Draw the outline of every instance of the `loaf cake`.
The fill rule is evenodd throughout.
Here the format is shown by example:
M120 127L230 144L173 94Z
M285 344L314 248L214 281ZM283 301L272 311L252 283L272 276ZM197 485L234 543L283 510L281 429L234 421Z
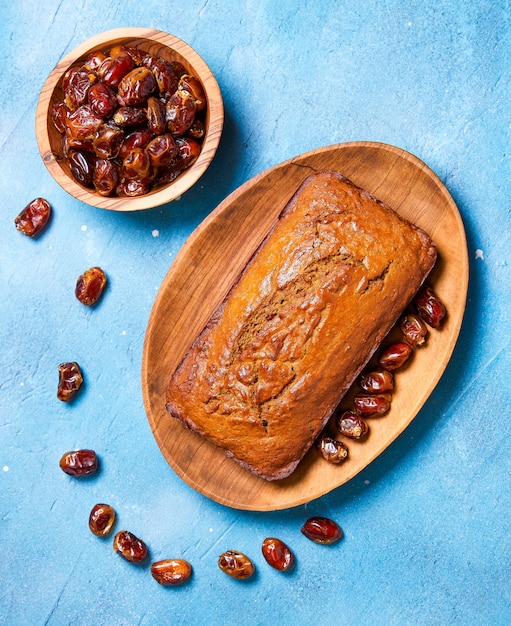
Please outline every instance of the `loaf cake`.
M324 428L333 411L426 278L436 260L436 247L424 231L404 220L386 205L336 172L324 171L312 174L305 180L282 212L274 226L172 375L167 389L166 406L170 415L218 446L247 469L267 480L283 479L291 474Z

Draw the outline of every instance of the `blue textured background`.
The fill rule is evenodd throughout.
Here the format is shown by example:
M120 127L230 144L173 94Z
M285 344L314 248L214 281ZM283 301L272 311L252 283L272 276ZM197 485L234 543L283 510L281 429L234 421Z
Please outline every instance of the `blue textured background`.
M262 624L272 623L361 625L511 624L510 457L510 266L511 5L509 0L397 0L375 1L216 0L169 2L19 0L0 6L1 79L0 370L0 625ZM465 321L453 358L437 389L407 431L376 461L349 483L309 505L275 513L242 512L222 507L191 490L168 467L154 440L143 407L140 379L143 338L153 300L175 255L194 228L233 189L267 167L314 148L351 140L385 141L414 153L440 176L458 205L467 231L471 277ZM51 179L39 156L34 129L35 108L42 84L59 59L86 38L118 26L154 27L180 37L195 47L214 72L222 90L226 112L225 130L215 161L196 186L175 203L146 212L122 214L98 210L73 200ZM196 571L190 585L167 590L154 583L147 568L132 567L113 553L110 540L95 539L86 527L89 510L98 501L110 502L118 511L118 529L125 527L147 540L153 559L184 556ZM16 232L12 220L31 198L45 196L55 209L51 225L38 241L29 240ZM96 448L104 464L98 477L82 482L70 479L57 468L62 452L77 447ZM102 265L111 281L100 307L89 311L74 299L75 278L90 265ZM298 532L303 520L311 514L329 515L342 525L346 539L332 548L312 544ZM69 407L55 398L58 362L78 360L87 378L83 394ZM271 534L289 542L297 556L297 568L286 576L270 569L260 557L261 540ZM247 584L231 580L216 567L218 554L232 547L252 556L259 573Z

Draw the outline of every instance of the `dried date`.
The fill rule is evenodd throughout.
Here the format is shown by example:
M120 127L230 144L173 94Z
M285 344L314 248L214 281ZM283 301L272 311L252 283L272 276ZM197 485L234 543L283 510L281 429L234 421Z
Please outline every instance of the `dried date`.
M399 324L400 329L406 342L413 347L419 346L425 343L428 332L427 326L426 325L422 318L417 315L412 313L408 313L401 318Z
M134 62L132 56L125 51L119 50L114 56L110 55L104 59L97 71L99 77L106 85L112 88L117 88L124 76L130 72L134 67Z
M317 440L317 445L319 452L324 459L330 463L339 464L345 461L348 457L349 452L345 444L331 437L326 436L322 436Z
M81 150L73 150L75 149L69 151L68 155L68 159L71 172L76 181L85 187L93 187L93 181L95 162L93 155Z
M123 161L121 171L123 177L130 180L134 179L149 180L151 171L151 160L148 152L142 148L135 148L129 152Z
M197 77L185 73L179 80L178 89L185 91L191 94L195 101L195 107L196 111L200 111L204 109L206 105L206 99L204 90L200 82Z
M110 505L106 504L98 503L92 509L89 516L89 523L88 521L89 528L94 535L102 537L110 533L116 518L115 510Z
M358 414L352 411L344 411L337 416L335 421L338 431L343 435L351 439L360 439L368 435L369 429L367 422Z
M166 109L167 128L172 135L176 137L183 135L191 126L195 117L196 110L195 99L188 91L178 90L167 100Z
M95 451L88 449L83 449L67 452L61 457L59 464L62 471L68 475L75 477L81 477L90 475L97 472L99 467L99 462Z
M89 90L96 80L96 76L91 72L87 71L87 69L83 67L69 74L64 87L64 101L70 110L74 111L79 107L84 104L87 100Z
M90 87L88 94L88 102L93 112L97 115L103 118L110 116L118 106L117 100L113 90L102 82L98 82Z
M149 129L156 135L162 135L166 130L166 113L165 106L162 101L155 97L149 97L147 104L147 121Z
M168 184L172 182L177 179L181 172L181 170L177 167L175 163L172 163L167 166L163 166L158 168L157 175L154 182L158 185Z
M114 123L110 122L105 124L100 127L93 141L93 151L97 157L105 159L113 159L118 156L120 150L125 138L122 129Z
M84 305L89 306L96 304L102 295L107 284L107 278L103 270L99 267L94 266L90 268L78 277L75 289L76 298Z
M119 46L119 52L125 52L131 56L135 66L139 66L144 65L145 59L150 56L143 50L134 47L126 46ZM112 49L110 54L115 56L116 52L115 49Z
M99 128L103 123L103 118L95 113L88 104L84 104L68 115L66 119L66 136L70 139L82 141L87 140L93 141Z
M270 566L279 571L286 571L294 564L294 556L291 550L284 542L277 538L269 537L264 540L262 544L262 553L265 560Z
M106 58L106 54L101 51L95 51L89 55L85 62L84 61L83 67L88 70L96 73L103 62Z
M301 529L302 534L315 543L326 544L331 544L340 540L343 536L342 530L336 522L332 519L320 516L315 516L308 519L303 525Z
M180 137L175 140L179 150L178 157L178 165L181 170L188 168L196 161L200 153L201 148L198 142L189 137Z
M137 537L131 532L126 530L122 530L115 535L112 548L126 560L132 563L140 563L145 560L148 554L148 550L145 542Z
M167 98L174 94L178 87L178 81L179 79L173 65L160 57L153 57L145 59L144 65L148 66L155 77L159 92L162 97Z
M53 123L55 127L61 134L65 134L67 116L71 113L69 108L63 101L55 103L52 107L51 114L51 118Z
M228 550L220 555L218 561L218 565L221 570L228 575L233 578L241 580L249 578L254 573L255 568L251 560L244 554L240 552L232 550Z
M176 61L172 61L170 64L178 81L183 75L187 73L186 69L180 62Z
M97 159L93 175L93 183L94 187L99 194L106 197L114 193L119 183L120 178L119 169L116 164L110 160L104 159Z
M390 409L392 396L389 394L371 394L357 393L353 399L353 404L356 412L363 418L367 418L381 416L387 413Z
M80 389L83 383L83 375L77 362L65 362L58 365L59 379L57 393L57 398L64 402L70 402L76 395Z
M51 214L51 207L47 200L43 198L36 198L29 203L14 219L15 228L21 233L31 238L33 238L40 234L49 221Z
M122 178L116 190L116 195L121 196L136 197L144 195L149 192L150 186L148 180Z
M147 144L145 149L150 159L150 161L153 166L159 167L167 165L173 161L179 152L179 148L173 137L168 133L157 136Z
M409 359L413 351L412 347L407 342L399 341L386 346L380 353L378 357L378 365L382 368L391 371L395 370L403 366Z
M118 86L117 97L122 106L135 107L143 105L156 88L156 81L153 73L148 69L144 67L137 67L123 77Z
M439 299L431 287L425 285L417 295L414 301L417 311L421 318L430 326L436 329L440 327L446 314L446 310L443 304Z
M187 132L187 136L192 138L197 141L201 141L205 136L205 132L206 132L204 124L200 119L196 118Z
M93 146L93 140L82 140L74 139L65 135L64 134L62 141L62 145L63 155L69 160L70 155L74 150L81 151L87 153L91 153L94 151ZM88 157L92 157L92 154L87 154Z
M182 584L189 580L192 574L192 566L187 560L181 559L165 559L151 564L151 574L158 583L163 586L174 586Z
M385 393L391 393L394 388L394 378L392 372L382 369L380 370L376 370L364 372L359 376L358 383L360 389L366 393L372 394Z
M126 136L120 147L118 155L120 159L125 159L131 150L138 148L144 148L151 140L154 136L152 132L148 129L137 129Z
M131 106L122 106L116 110L113 116L113 122L119 127L123 129L144 125L147 121L147 114L145 109L143 108Z
M71 82L74 76L81 68L80 66L76 67L76 66L68 69L65 73L63 77L62 84L62 90L65 98L66 93L69 91Z

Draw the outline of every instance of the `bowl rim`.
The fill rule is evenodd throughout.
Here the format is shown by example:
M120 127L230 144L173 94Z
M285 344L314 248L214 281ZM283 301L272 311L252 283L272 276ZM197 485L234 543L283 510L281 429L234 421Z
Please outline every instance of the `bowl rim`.
M208 168L217 150L223 129L224 117L223 101L219 86L213 73L201 56L187 43L178 37L159 30L139 27L121 27L102 32L84 41L64 56L57 64L46 79L40 94L36 110L36 138L40 154L47 169L59 185L74 198L98 208L125 212L150 209L169 203L178 198L195 184ZM74 181L62 168L54 154L48 132L48 122L49 110L54 92L63 75L77 60L93 51L130 39L137 40L144 39L170 48L178 55L184 58L195 70L203 85L207 98L209 119L207 133L198 158L195 163L173 182L162 188L138 197L112 196L104 197Z

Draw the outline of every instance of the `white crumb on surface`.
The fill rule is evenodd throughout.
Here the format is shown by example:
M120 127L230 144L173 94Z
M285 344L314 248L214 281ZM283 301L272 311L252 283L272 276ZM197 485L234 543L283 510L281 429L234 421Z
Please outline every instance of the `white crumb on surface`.
M4 465L2 469L3 469L4 472L8 472L9 470L9 466L5 465Z
M159 236L159 230L155 229L153 229L151 235L152 233L153 238L155 238Z
M82 225L81 227L81 231L85 232L86 230L87 232L87 225Z
M475 257L476 261L478 259L484 260L484 254L483 250L479 249L476 249L475 253Z

